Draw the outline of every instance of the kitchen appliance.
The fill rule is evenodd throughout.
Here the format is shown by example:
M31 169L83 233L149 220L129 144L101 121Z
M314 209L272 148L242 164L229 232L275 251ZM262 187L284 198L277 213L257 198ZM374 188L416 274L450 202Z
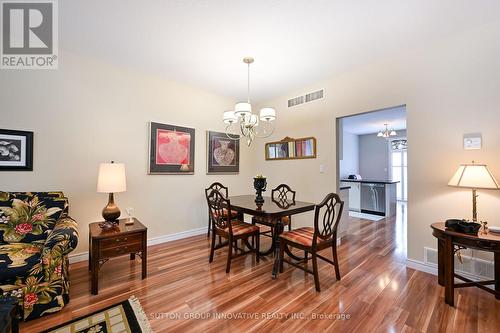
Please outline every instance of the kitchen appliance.
M361 183L361 212L376 215L385 216L386 209L385 186L384 184L370 183Z
M348 176L348 179L353 180L362 180L362 179L361 175L357 174L352 174Z

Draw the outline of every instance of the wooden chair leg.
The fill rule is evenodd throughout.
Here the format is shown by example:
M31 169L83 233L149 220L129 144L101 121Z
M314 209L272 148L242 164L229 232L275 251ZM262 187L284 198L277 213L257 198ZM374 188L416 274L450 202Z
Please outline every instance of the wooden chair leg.
M282 273L283 273L284 268L283 270L284 263L283 265L284 253L286 244L284 240L282 238L280 242L280 246L279 253L280 259L279 264L280 262L279 268L279 272Z
M215 236L215 232L212 232L211 248L209 262L210 264L213 260L213 259L215 248L215 241L216 237Z
M256 256L256 262L258 263L260 260L260 235L258 232L252 239L256 238L255 240L255 244L256 244L254 248Z
M320 292L320 287L318 270L317 261L317 255L315 250L313 250L312 254L313 270L315 286L316 291Z
M338 259L337 254L337 250L336 243L334 240L334 243L332 245L332 252L334 264L335 271L336 277L337 280L341 280L341 276L340 275Z
M208 221L208 225L207 238L211 237L210 236L211 230L211 220L209 216Z
M288 226L288 231L291 231L292 230L291 219L290 220Z
M232 257L232 253L233 241L230 239L228 242L228 255L227 260L226 273L229 273L230 271L231 261Z

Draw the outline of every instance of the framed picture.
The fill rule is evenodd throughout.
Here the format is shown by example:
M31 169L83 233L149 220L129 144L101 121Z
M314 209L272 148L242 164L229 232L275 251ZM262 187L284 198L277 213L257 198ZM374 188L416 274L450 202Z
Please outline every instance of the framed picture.
M239 173L240 151L239 140L230 139L225 133L211 131L207 131L207 174L235 174Z
M150 137L149 144L149 174L193 174L195 162L195 129L184 127L158 123L154 122L150 122L150 128L149 133Z
M0 171L33 171L33 132L0 129Z

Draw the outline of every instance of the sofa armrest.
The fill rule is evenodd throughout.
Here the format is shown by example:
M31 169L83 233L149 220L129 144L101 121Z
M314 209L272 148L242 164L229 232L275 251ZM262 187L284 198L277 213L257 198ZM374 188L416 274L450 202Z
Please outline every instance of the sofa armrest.
M66 255L75 249L78 243L78 235L77 224L75 220L68 216L65 216L60 218L46 240L44 246L44 251L49 250L53 251L54 248L57 248L58 252L62 255Z

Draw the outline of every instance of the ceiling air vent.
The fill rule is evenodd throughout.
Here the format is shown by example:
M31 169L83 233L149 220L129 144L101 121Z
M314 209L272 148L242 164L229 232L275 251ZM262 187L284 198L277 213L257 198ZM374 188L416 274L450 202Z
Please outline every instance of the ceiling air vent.
M288 100L288 107L292 107L297 105L305 103L304 102L304 96L298 96L300 97L293 98Z
M309 102L319 99L323 98L323 96L324 90L323 89L305 95L305 101L306 103Z
M324 96L324 89L322 89L317 91L309 93L303 96L296 97L288 100L288 107L291 107L310 102L315 100L322 99Z

